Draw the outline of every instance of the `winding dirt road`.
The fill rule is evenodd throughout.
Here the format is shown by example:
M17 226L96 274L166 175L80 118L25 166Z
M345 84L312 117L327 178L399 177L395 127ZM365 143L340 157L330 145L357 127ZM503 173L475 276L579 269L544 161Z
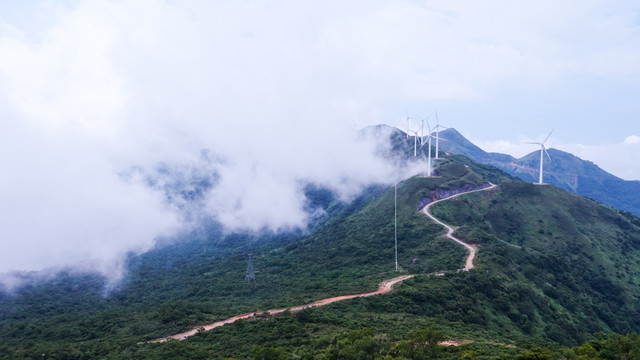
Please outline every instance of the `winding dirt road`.
M170 336L150 341L150 343L154 343L165 342L171 340L183 340L198 333L199 329L203 329L207 331L224 325L229 324L241 319L245 319L260 315L266 314L271 316L280 314L288 310L292 313L308 308L322 306L337 302L359 297L365 297L387 293L391 291L394 284L401 282L414 276L415 275L403 275L382 282L377 290L370 292L326 298L309 304L296 306L290 308L276 309L248 313L237 315L221 321L216 322L196 328L190 330L185 332Z
M294 313L307 308L323 306L336 302L361 297L367 297L387 293L391 291L394 284L401 282L414 276L415 275L403 275L382 282L377 290L371 292L339 296L323 299L309 304L296 306L289 308L275 309L264 311L260 311L236 315L227 319L195 328L185 332L162 338L148 342L153 343L165 342L171 340L183 340L198 333L202 329L206 331L243 319L250 318L259 315L268 315L272 316L280 314L288 310L289 312ZM469 254L466 260L465 267L461 270L468 271L474 267L473 263L476 253L476 248L468 244L453 236L454 228L448 225L439 220L430 213L430 209L434 204L470 193L489 190L494 188L498 185L492 184L490 186L482 189L474 190L457 194L432 202L423 208L423 212L434 221L447 229L446 236L469 250ZM452 343L442 342L442 345L457 345ZM445 275L436 272L436 276Z
M447 229L447 237L463 246L468 250L469 250L469 254L466 259L465 266L462 270L467 271L475 267L473 263L476 255L476 249L473 245L468 244L453 236L454 228L443 222L438 219L430 213L430 208L434 205L440 202L458 197L462 195L471 193L476 192L485 191L493 189L498 186L492 183L491 186L484 188L461 193L450 196L430 203L423 208L423 212L428 216L435 222L439 224Z

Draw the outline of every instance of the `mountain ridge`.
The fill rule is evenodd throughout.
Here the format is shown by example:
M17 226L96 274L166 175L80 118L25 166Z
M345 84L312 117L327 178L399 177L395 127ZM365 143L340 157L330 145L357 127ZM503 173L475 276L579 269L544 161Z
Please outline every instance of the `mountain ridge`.
M548 151L551 159L545 158L544 171L544 181L558 187L632 213L640 217L640 181L632 180L625 180L607 172L591 161L584 160L570 153L550 147ZM441 151L463 155L475 161L493 166L525 181L537 182L539 171L539 151L534 151L520 158L516 158L511 155L485 151L474 144L452 127L440 132L440 136L448 141L440 142Z

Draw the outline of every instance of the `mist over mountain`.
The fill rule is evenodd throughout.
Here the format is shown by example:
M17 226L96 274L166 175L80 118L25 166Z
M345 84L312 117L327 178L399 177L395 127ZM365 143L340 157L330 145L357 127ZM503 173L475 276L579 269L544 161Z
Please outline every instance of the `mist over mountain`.
M438 105L452 119L473 129L512 132L511 125L528 132L535 122L558 122L540 113L567 108L561 127L575 128L575 122L595 124L605 113L610 116L607 142L617 138L639 139L628 125L636 117L636 84L635 47L636 35L635 7L627 4L590 3L576 14L576 4L545 4L546 11L538 11L539 4L427 4L413 1L356 3L304 3L285 1L275 5L253 2L238 4L197 0L183 2L43 1L0 3L0 145L0 236L6 242L0 257L0 273L75 266L118 275L127 253L145 253L158 240L188 230L200 220L222 222L229 231L286 231L305 227L310 220L304 189L312 183L349 199L373 184L389 184L397 180L397 170L374 154L382 144L354 141L356 126L396 120L405 108L414 113ZM491 127L480 123L474 116L493 107ZM534 37L549 46L523 45L521 39ZM546 102L545 110L519 102L524 99L533 103ZM506 8L514 16L495 19ZM202 149L210 150L209 161L202 158ZM511 121L515 112L522 117L517 125Z
M105 293L105 278L91 273L63 271L46 279L33 279L10 294L0 293L0 358L17 359L45 352L52 357L70 357L77 353L104 358L157 358L179 356L186 358L252 358L258 349L283 352L283 359L304 352L347 351L331 344L342 344L351 331L373 332L371 345L393 357L397 344L413 338L415 329L438 327L445 338L465 340L465 345L447 350L458 358L468 352L511 358L528 349L531 341L537 344L552 342L573 346L589 339L592 333L603 330L623 333L640 330L638 302L640 298L640 219L553 186L538 186L520 180L492 166L477 163L466 156L443 153L435 165L436 177L408 176L397 185L398 252L399 272L394 271L394 187L389 184L371 185L351 199L342 199L336 191L312 183L304 187L306 212L316 214L308 231L225 233L219 223L201 227L139 255L131 254L126 258L127 275L117 288ZM379 282L399 274L412 274L416 277L399 284L391 294L355 299L319 308L306 309L294 315L268 316L234 323L178 341L145 345L147 341L258 309L274 309L309 303L318 299L373 290ZM432 213L457 228L456 235L478 248L474 270L458 272L468 252L442 235L444 230L416 208L437 195L485 185L490 182L499 185L494 189L435 204ZM167 185L170 195L199 204L199 190L210 186L196 172L169 170L162 166L150 172L149 186ZM421 147L413 163L414 139L396 131L380 133L393 144L384 151L387 161L421 165L428 148ZM256 282L246 282L247 254L252 253Z
M58 165L57 175L34 185L34 192L43 193L43 197L24 197L16 202L20 211L15 211L6 219L5 234L22 241L11 242L4 255L7 259L0 267L0 281L11 287L25 278L23 271L40 270L53 273L66 269L101 273L115 283L124 276L126 259L130 253L142 253L154 247L156 242L166 243L202 228L217 224L225 234L250 234L254 235L303 232L321 216L324 210L314 205L313 188L329 192L337 199L348 202L360 196L363 191L376 184L388 184L424 171L424 158L407 162L406 158L391 162L387 157L393 145L386 140L394 131L390 128L382 128L375 134L344 132L327 126L306 137L287 137L275 145L270 139L287 132L276 126L237 151L238 142L215 146L211 149L189 151L182 154L169 154L161 161L142 160L134 165L125 166L126 161L113 169L90 163L88 153L82 169L73 161ZM27 213L28 208L36 206L36 201L43 201L47 206L34 213ZM93 177L106 177L111 181L103 186L105 179L94 183ZM24 221L38 222L40 227L26 227ZM57 146L47 150L50 157L60 151ZM57 239L40 246L34 246L45 238ZM332 138L331 145L323 145L320 139ZM80 225L73 223L77 219L84 219ZM57 202L66 204L56 209ZM58 185L58 192L49 189ZM308 142L319 144L308 147ZM76 187L83 192L71 191ZM145 196L154 199L144 201Z

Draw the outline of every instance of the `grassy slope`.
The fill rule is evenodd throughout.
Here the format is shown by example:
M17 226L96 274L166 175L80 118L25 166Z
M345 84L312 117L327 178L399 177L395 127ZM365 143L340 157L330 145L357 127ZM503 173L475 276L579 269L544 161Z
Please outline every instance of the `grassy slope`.
M443 204L434 210L435 214L454 224L466 225L458 231L461 236L481 244L479 258L480 270L485 268L500 271L517 281L529 283L538 294L544 294L553 308L566 315L566 324L562 323L562 333L572 329L574 338L580 339L579 334L585 326L590 330L604 329L622 332L640 329L640 313L637 305L640 299L640 222L637 218L551 186L540 186L519 182L504 182L496 193L471 194L463 200ZM533 327L540 332L545 324L553 323L540 314L534 314ZM547 335L560 342L565 335L555 335L553 329L547 329Z

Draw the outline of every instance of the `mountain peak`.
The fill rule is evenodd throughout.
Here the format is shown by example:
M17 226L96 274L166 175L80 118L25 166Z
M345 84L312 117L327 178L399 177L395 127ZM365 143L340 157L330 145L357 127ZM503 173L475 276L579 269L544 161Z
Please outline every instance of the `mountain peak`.
M632 213L640 217L640 181L627 181L619 178L605 171L592 162L584 160L570 153L560 150L552 148L548 149L551 159L544 158L544 177L545 181L558 187ZM450 153L464 155L475 161L494 166L510 174L526 181L536 182L539 174L539 150L534 151L518 159L506 154L486 152L471 142L453 128L440 132L441 137L447 140L439 143L442 150Z

